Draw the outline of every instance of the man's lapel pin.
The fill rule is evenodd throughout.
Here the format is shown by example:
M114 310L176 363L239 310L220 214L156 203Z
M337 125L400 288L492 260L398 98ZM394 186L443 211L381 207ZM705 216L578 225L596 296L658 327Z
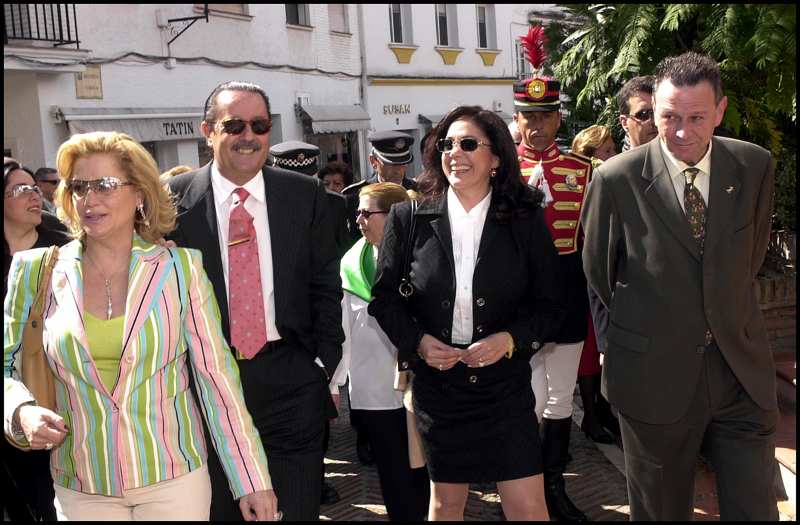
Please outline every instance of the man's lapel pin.
M733 186L729 186L724 190L729 194L733 194L735 190L735 187Z

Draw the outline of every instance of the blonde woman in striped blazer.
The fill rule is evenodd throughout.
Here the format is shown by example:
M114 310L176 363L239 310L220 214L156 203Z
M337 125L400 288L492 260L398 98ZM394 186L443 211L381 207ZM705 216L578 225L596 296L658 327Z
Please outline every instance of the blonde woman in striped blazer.
M44 340L47 357L56 379L57 412L35 405L35 401L17 377L22 331L39 284L43 249L18 252L12 263L4 312L5 434L23 448L52 450L51 465L60 520L208 520L211 494L206 463L207 452L201 419L201 412L245 519L271 520L280 518L261 441L244 403L237 364L221 333L219 310L198 250L164 247L153 243L174 227L176 211L150 154L129 136L111 131L75 135L60 147L57 160L61 183L58 191L59 211L76 239L61 248L45 297ZM189 388L189 367L196 381L200 410Z

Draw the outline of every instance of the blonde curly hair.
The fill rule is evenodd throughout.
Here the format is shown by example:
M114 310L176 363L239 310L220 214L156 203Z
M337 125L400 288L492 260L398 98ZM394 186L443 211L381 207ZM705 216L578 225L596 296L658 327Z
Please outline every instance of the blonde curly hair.
M135 231L146 241L155 242L174 229L176 221L177 210L167 185L162 182L156 162L147 150L127 134L116 132L93 132L74 135L59 147L56 163L61 181L54 197L59 218L67 225L73 237L82 240L86 237L76 210L68 185L72 178L75 164L78 159L96 154L107 154L115 157L120 168L142 196L144 218L137 213L135 219Z

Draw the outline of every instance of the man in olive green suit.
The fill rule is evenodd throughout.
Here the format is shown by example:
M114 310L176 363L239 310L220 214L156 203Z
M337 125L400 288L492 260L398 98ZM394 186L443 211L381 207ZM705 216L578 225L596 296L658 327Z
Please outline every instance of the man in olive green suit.
M632 520L687 520L692 518L695 466L699 452L710 459L716 472L721 520L776 520L778 516L773 485L774 435L777 418L774 363L754 289L754 280L767 252L775 171L769 151L747 142L711 136L723 117L728 100L722 94L718 67L713 60L693 52L663 60L657 67L654 103L659 139L612 158L597 170L588 192L582 219L586 234L583 257L587 280L610 312L602 389L610 403L619 409Z

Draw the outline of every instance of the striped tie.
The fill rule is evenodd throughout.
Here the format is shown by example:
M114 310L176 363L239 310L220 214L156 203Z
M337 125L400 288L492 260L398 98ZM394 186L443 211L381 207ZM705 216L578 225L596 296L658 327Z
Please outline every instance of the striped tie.
M700 170L691 166L683 171L686 181L684 192L684 206L690 229L691 234L697 242L700 249L701 256L703 252L706 222L706 205L701 193L694 185L695 179Z

